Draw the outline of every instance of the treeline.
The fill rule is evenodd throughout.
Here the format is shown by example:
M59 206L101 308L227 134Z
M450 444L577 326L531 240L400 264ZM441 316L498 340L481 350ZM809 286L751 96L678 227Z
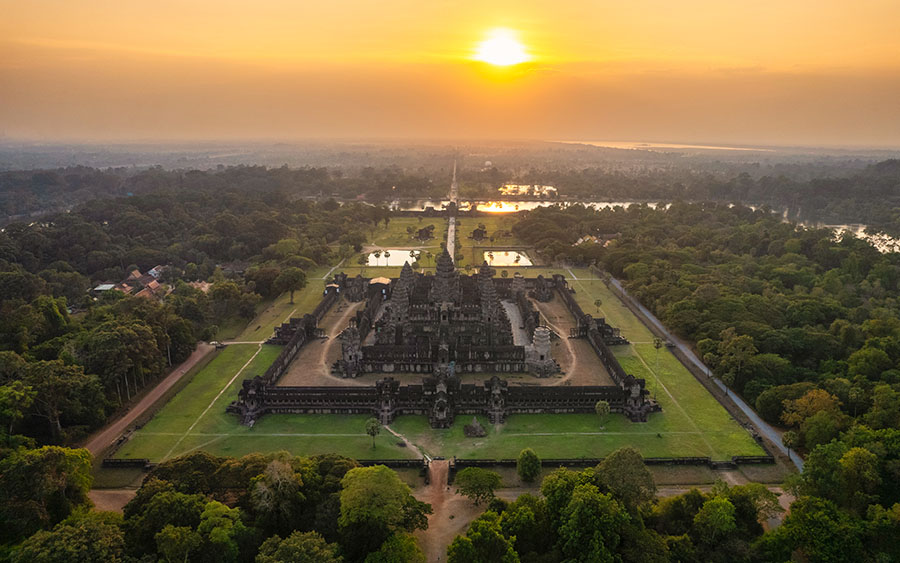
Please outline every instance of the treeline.
M253 561L264 563L308 561L326 563L366 561L376 563L425 560L410 532L426 528L431 505L417 501L396 473L383 466L361 468L354 460L334 455L293 457L284 452L270 455L252 454L239 459L216 457L200 452L161 463L146 478L134 498L124 507L124 514L91 511L87 493L92 482L89 454L84 450L48 447L18 452L0 461L0 557L3 561L60 563L75 561L178 561L221 563Z
M167 170L159 167L137 170L131 168L99 169L82 166L45 170L9 171L0 172L0 218L18 218L24 220L29 214L65 210L95 199L146 195L159 192L234 191L249 195L280 194L292 197L307 196L354 198L360 195L368 195L372 200L391 199L398 197L444 196L450 180L436 184L422 170L409 172L395 166L365 167L348 174L339 168L312 167L290 168L286 166L275 168L242 165L209 170Z
M804 221L831 223L862 223L894 235L900 235L900 160L887 160L862 168L854 166L839 170L823 166L799 174L793 169L779 175L776 169L759 174L744 172L727 174L715 171L713 166L699 165L695 168L678 167L623 170L617 170L604 167L591 167L533 170L518 180L523 183L538 183L554 185L567 197L611 201L660 200L664 201L683 200L766 205Z
M761 523L783 512L776 495L760 483L732 486L718 481L707 494L695 489L677 496L657 498L653 477L636 451L628 447L617 450L596 467L577 472L562 468L547 475L541 484L541 496L525 494L510 503L494 497L485 512L471 524L464 536L457 537L447 550L449 563L486 562L583 562L616 561L626 563L672 562L676 563L804 561L815 562L838 561L874 562L895 560L900 554L900 507L894 470L900 453L900 430L873 431L859 428L828 445L818 447L810 457L803 475L794 477L786 488L796 497L781 525L766 533Z
M89 511L90 457L86 451L50 446L35 450L20 450L0 460L0 559L16 562L123 561L194 561L278 563L311 562L425 562L425 557L410 532L427 528L431 506L416 499L395 472L383 466L361 467L353 460L334 455L294 457L284 453L227 458L197 452L159 464L120 514ZM859 427L827 445L818 446L809 457L806 471L785 486L796 498L780 527L765 533L762 522L783 512L776 495L761 484L729 486L719 481L708 493L694 489L674 497L657 498L653 477L634 448L621 448L595 467L577 471L561 468L545 476L538 496L524 493L511 503L492 497L500 476L481 468L476 471L493 479L469 478L464 488L470 498L489 500L486 511L448 546L449 562L680 562L889 561L900 557L900 506L896 497L897 481L889 483L900 449L900 430L872 431Z

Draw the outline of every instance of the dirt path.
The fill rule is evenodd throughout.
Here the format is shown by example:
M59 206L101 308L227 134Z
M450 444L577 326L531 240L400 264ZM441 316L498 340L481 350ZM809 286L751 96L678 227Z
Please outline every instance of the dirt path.
M387 425L383 427L390 433L396 437L400 439L406 444L408 449L415 451L419 458L423 459L426 455L414 444L403 435L390 428L391 427Z
M334 361L340 358L340 341L338 336L348 325L350 319L365 302L350 303L342 299L327 312L319 326L325 330L328 339L320 340L313 340L301 349L285 373L275 384L281 386L333 386L362 385L367 383L351 379L344 379L331 375L331 367Z
M135 405L118 418L91 436L84 446L93 456L98 456L118 439L138 417L146 411L190 370L215 348L205 343L200 343L188 359L178 366L152 389Z
M435 460L430 463L430 485L422 489L416 490L414 494L418 500L431 504L433 512L428 518L428 529L414 532L428 562L446 561L446 550L455 537L464 533L470 522L485 510L484 506L477 507L467 498L457 494L448 488L447 483L449 468L449 460Z
M101 511L109 511L122 513L124 506L136 495L137 489L130 489L93 489L88 492L88 496L93 503L96 510Z
M556 295L550 302L543 303L532 299L532 303L542 316L545 322L560 338L553 342L552 354L563 372L562 377L555 377L549 385L610 385L614 383L587 340L569 338L570 329L576 327L577 323L563 302Z

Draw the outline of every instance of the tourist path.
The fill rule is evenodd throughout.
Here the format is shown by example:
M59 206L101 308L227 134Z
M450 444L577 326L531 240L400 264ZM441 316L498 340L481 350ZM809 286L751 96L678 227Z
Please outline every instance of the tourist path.
M738 396L729 392L728 388L719 379L712 380L751 421L757 429L793 462L798 469L802 472L804 464L801 458L782 444L781 432L776 429L765 421L744 401ZM653 325L655 329L661 333L678 348L695 367L706 373L711 371L694 353L688 345L672 333L646 308L635 299L630 300ZM629 294L617 279L610 277L610 281L624 296ZM573 278L578 279L569 271Z
M100 454L115 442L128 428L135 420L150 408L174 385L192 368L208 354L214 350L214 346L201 342L190 356L152 389L135 405L118 418L91 436L84 446L92 455L96 456Z
M392 429L388 424L383 427L390 433L396 437L402 440L410 450L415 451L417 455L421 460L427 457L422 450L421 450L412 442L402 434ZM430 456L428 459L430 460Z
M345 259L343 259L339 262L333 267L323 276L319 279L323 280L327 280L330 277L334 270L341 266L344 263Z
M456 227L456 217L454 212L454 215L450 216L448 222L448 226L446 246L448 252L455 263L456 257L455 249ZM456 175L457 166L456 161L454 161L453 174L449 196L450 203L457 203L458 197L458 185Z
M447 548L456 536L463 534L470 523L485 510L485 506L476 507L472 501L454 492L455 490L447 485L449 469L449 460L433 460L429 467L430 484L422 489L415 489L414 494L418 500L431 504L433 513L428 516L428 529L414 532L425 555L425 560L430 562L445 561Z

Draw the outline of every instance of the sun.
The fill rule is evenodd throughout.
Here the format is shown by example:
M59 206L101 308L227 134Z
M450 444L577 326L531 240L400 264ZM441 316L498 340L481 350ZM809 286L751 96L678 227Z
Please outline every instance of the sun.
M508 29L500 28L490 31L487 38L478 45L474 58L476 60L497 66L510 66L530 61L532 57L526 52L525 48L517 39L514 32Z

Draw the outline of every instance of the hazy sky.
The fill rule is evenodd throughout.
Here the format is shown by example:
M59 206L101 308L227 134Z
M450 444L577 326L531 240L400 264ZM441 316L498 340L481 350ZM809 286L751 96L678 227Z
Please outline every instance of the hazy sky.
M270 139L378 137L627 140L833 145L875 145L900 147L900 0L618 0L490 1L456 2L437 0L182 0L176 1L0 0L0 136L51 139ZM500 68L471 60L479 42L497 27L512 29L533 59L530 63Z

